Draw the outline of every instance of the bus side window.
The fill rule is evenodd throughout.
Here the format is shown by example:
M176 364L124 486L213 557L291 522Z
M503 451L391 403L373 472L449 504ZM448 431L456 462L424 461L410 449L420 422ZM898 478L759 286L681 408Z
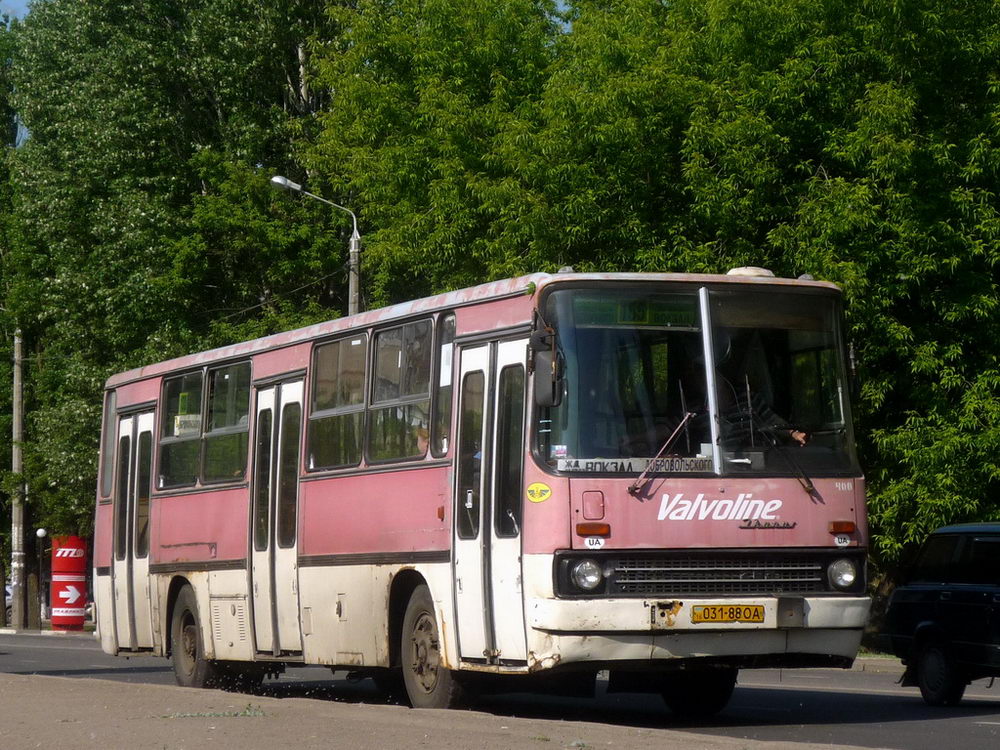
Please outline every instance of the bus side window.
M485 385L484 372L474 371L466 374L462 382L460 428L458 493L456 514L459 538L472 539L478 537L480 522L480 510L481 446Z
M313 360L312 403L308 428L308 457L307 468L311 471L322 469L356 466L360 461L364 419L364 388L367 353L367 334L361 334L315 347Z
M282 408L278 462L279 471L276 518L278 544L283 547L290 547L295 544L300 432L301 426L301 407L299 403L288 403Z
M194 485L200 472L202 372L198 371L164 381L162 402L165 410L161 431L158 487L167 488Z
M426 435L430 413L431 323L429 318L382 331L375 336L374 381L368 433L368 455L370 460L377 462L423 457L427 445L421 449L421 430Z
M114 534L115 556L117 560L124 560L127 553L127 538L130 468L130 454L131 442L129 437L123 435L119 441L119 458L117 470L117 491L115 499L115 530Z
M103 425L103 434L101 464L101 498L108 498L111 494L113 486L114 464L116 440L116 421L115 417L117 396L116 391L111 391L106 395Z
M525 376L523 365L511 365L503 368L500 374L497 424L497 483L495 528L498 536L516 536L519 532L521 520L522 475Z
M145 558L149 550L149 528L151 477L152 433L148 431L144 431L139 434L138 441L138 450L136 470L137 474L135 505L135 557L140 558Z
M454 342L456 327L455 315L450 313L439 318L438 322L437 355L436 366L437 374L431 440L432 456L441 457L448 453L449 445L449 437L452 409L452 377Z
M250 364L246 362L211 370L209 374L209 398L207 428L204 438L204 461L202 477L205 482L230 481L244 478L248 459L248 420L250 397Z

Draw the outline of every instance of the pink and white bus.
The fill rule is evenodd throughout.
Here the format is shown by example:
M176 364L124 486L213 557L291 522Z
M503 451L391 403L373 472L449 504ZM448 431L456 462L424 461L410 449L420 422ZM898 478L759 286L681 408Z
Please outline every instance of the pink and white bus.
M99 641L110 654L146 652L171 658L180 685L251 684L296 663L346 669L389 687L399 678L413 707L450 707L469 686L586 690L605 671L609 690L659 692L674 712L710 714L726 705L740 668L849 666L855 657L869 609L865 580L868 537L863 480L853 446L840 292L832 283L778 278L760 269L738 269L726 275L542 273L447 293L132 370L107 381L96 512L94 585Z

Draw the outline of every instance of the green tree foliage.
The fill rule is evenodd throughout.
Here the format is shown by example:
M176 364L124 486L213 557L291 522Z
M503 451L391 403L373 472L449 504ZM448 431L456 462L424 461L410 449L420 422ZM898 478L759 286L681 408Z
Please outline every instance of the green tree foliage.
M861 366L860 435L869 475L878 551L890 562L940 522L995 517L998 455L997 330L997 7L984 0L949 3L931 0L787 2L773 0L569 2L564 24L551 24L551 8L513 2L478 8L455 2L365 2L336 16L347 31L320 53L321 80L334 94L311 157L314 173L361 206L367 225L366 267L378 299L402 296L404 287L436 289L572 262L578 269L720 271L735 265L766 265L782 275L812 274L844 285Z
M113 370L334 315L344 304L347 217L322 205L267 193L267 177L280 172L357 211L365 239L364 284L370 306L524 272L572 264L580 270L721 271L735 265L763 265L786 277L806 273L843 285L860 366L859 435L870 483L876 549L889 564L940 522L995 517L1000 437L997 290L998 54L1000 10L988 0L675 0L497 0L358 0L351 2L196 0L39 0L16 39L11 83L30 138L11 161L15 222L4 223L6 302L32 343L31 493L67 526L90 513L101 381Z
M13 69L16 106L31 137L13 156L14 200L20 235L5 257L9 304L31 347L30 439L25 455L30 491L39 518L56 529L85 530L91 516L102 381L113 371L315 318L314 304L339 293L338 270L323 223L296 204L272 212L264 170L283 170L293 163L289 146L294 120L316 109L302 78L305 41L322 23L321 9L308 2L236 2L232 0L130 0L123 2L51 0L36 2L18 34ZM294 306L282 297L311 276L333 279L297 292Z
M734 2L721 14L717 5L691 19L711 32L698 34L711 62L685 138L682 167L692 201L690 239L713 243L732 262L760 261L790 275L805 271L844 285L862 365L861 434L871 482L872 513L878 551L888 563L940 523L996 516L998 427L997 294L997 45L1000 17L995 6L987 2L813 3Z
M354 7L333 9L330 14L343 33L316 53L317 84L331 92L329 105L320 116L321 130L307 157L316 177L346 204L358 207L365 227L367 288L376 303L429 291L460 286L487 275L511 275L525 269L521 257L532 235L522 220L529 209L516 172L525 155L514 153L519 132L528 139L553 49L554 21L552 3L545 0L499 0L490 4L461 0L363 0Z

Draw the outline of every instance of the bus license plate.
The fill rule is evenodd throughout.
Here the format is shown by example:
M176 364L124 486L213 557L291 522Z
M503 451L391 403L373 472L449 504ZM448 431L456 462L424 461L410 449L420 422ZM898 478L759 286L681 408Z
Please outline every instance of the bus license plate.
M737 622L750 623L764 623L764 605L693 605L691 612L691 623L733 623Z

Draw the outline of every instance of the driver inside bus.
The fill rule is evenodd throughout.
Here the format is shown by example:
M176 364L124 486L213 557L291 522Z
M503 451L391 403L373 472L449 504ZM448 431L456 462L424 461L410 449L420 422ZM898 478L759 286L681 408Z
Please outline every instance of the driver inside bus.
M756 432L784 440L799 447L807 445L810 435L796 428L775 412L764 396L762 389L752 387L749 375L743 367L739 367L732 361L733 341L730 332L717 329L714 342L715 354L715 373L718 407L724 440L745 445L753 442L753 433ZM709 442L707 382L703 353L700 345L685 352L681 366L679 386L684 402L684 411L692 413L688 429L698 433L699 442Z
M765 397L765 388L754 387L748 364L754 356L763 356L759 340L753 340L746 346L741 347L744 352L737 367L732 351L741 342L733 340L738 337L723 329L718 329L715 335L721 340L716 345L716 380L720 415L727 438L742 445L753 442L753 431L762 432L767 436L780 439L800 447L809 443L809 434L796 428L774 411L770 400Z

